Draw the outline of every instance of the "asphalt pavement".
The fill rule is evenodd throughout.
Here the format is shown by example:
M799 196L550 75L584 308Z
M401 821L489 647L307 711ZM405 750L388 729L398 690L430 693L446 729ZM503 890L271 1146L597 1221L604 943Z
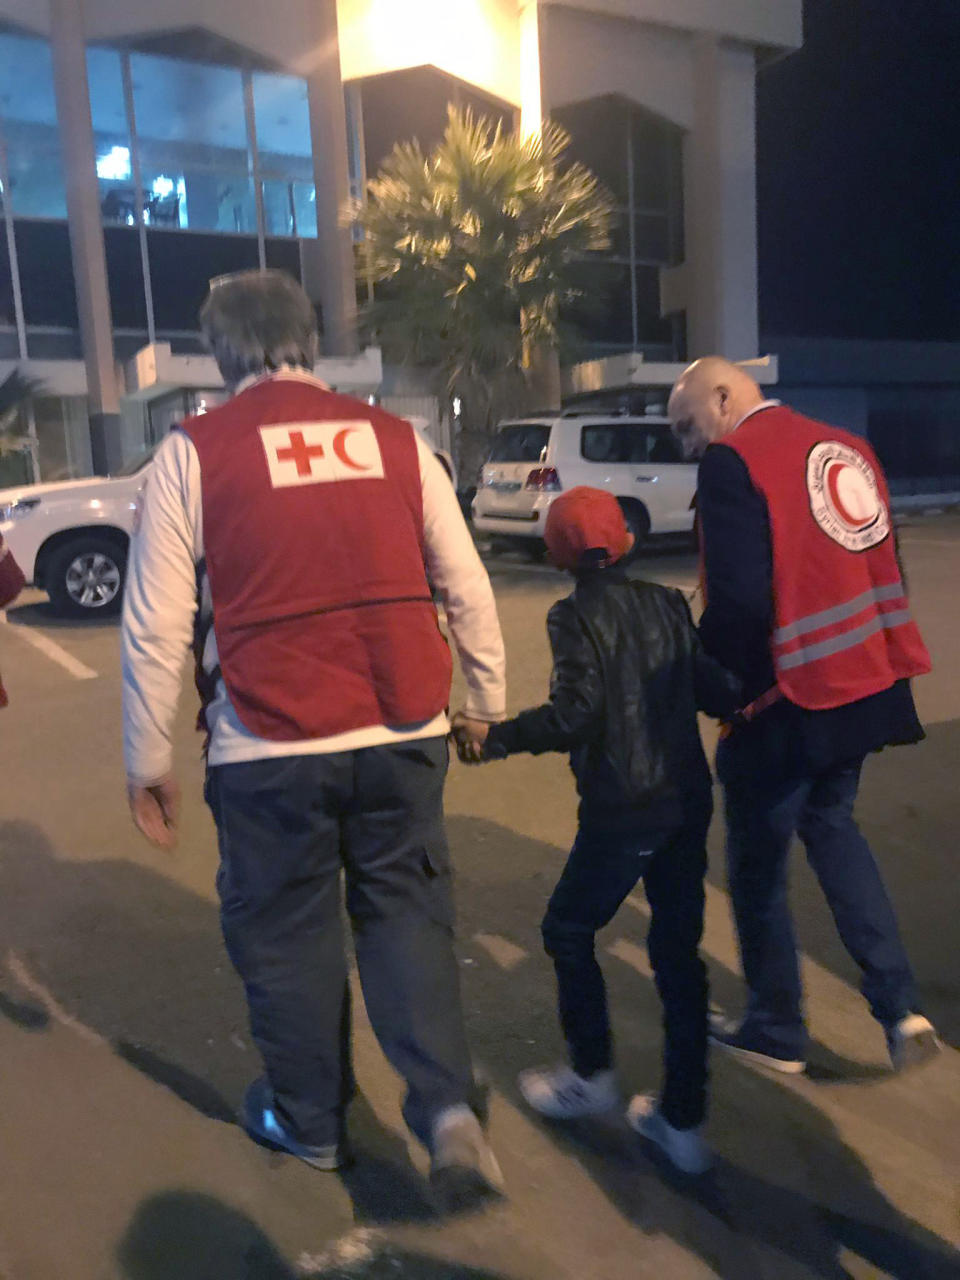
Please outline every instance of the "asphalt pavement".
M246 1084L258 1071L239 988L220 941L214 885L217 850L203 802L192 690L186 687L177 729L179 772L185 791L182 842L172 857L151 851L134 833L126 811L120 745L119 643L116 623L62 624L37 592L27 592L0 623L0 660L12 702L0 719L4 741L0 837L0 1053L4 1102L0 1149L0 1280L293 1280L294 1276L406 1280L809 1280L939 1280L960 1276L960 972L957 849L960 745L960 517L945 515L906 523L900 536L914 604L936 665L916 688L927 741L872 758L865 772L859 814L892 890L925 1003L948 1045L935 1063L895 1078L821 897L798 851L793 893L814 1046L806 1077L779 1078L715 1055L710 1135L719 1157L715 1173L696 1184L674 1177L616 1116L567 1126L547 1125L523 1109L515 1083L516 1071L559 1055L551 970L539 947L539 919L575 829L575 798L564 760L526 757L480 769L453 768L448 789L449 832L456 868L464 997L477 1061L492 1086L492 1137L508 1180L509 1200L482 1213L443 1222L434 1217L423 1186L424 1155L408 1141L400 1116L400 1084L378 1052L355 991L358 1095L350 1121L360 1160L346 1175L322 1174L249 1143L233 1119ZM647 911L639 889L601 939L624 1092L657 1087L660 1011L643 947ZM543 619L551 602L567 589L561 574L518 555L489 560L508 647L511 709L541 700L550 666ZM712 831L706 945L714 1000L735 1012L743 996L722 869L722 823ZM694 593L696 565L688 547L657 547L634 570Z

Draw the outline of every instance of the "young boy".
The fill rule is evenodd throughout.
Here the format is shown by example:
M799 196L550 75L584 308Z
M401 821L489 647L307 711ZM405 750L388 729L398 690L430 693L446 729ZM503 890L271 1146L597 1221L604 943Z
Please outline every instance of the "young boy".
M738 706L738 682L702 653L687 605L678 591L628 578L619 563L633 545L617 500L607 492L578 486L552 504L544 533L551 560L576 578L574 593L552 606L547 622L554 660L549 702L492 726L459 718L454 726L461 758L469 762L500 759L517 752L569 751L580 798L577 838L542 922L544 944L556 967L560 1019L571 1064L523 1072L518 1084L529 1105L546 1117L572 1118L601 1112L618 1105L604 980L595 956L595 933L608 923L642 877L652 916L648 940L649 955L665 1014L664 1082L661 1097L636 1096L629 1105L628 1120L639 1133L658 1145L676 1167L687 1173L703 1173L711 1161L702 1134L706 1098L707 974L698 952L704 912L705 839L712 812L711 777L698 732L697 709L724 718Z

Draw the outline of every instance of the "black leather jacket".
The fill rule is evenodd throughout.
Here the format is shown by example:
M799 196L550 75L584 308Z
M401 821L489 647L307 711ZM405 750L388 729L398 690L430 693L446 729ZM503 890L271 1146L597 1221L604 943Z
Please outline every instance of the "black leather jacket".
M740 683L703 652L686 603L679 591L629 578L617 567L579 574L574 592L549 610L548 629L554 661L549 702L491 728L484 753L491 760L517 752L569 751L581 798L581 823L601 826L644 825L673 826L711 803L711 780L697 725L697 709L718 717L730 716L739 703Z

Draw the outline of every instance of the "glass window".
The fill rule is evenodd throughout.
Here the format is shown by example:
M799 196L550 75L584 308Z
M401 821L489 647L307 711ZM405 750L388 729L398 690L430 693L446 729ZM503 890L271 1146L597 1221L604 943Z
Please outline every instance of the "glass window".
M0 122L7 150L11 202L15 213L24 217L66 218L66 200L50 47L45 40L0 33Z
M581 434L581 454L587 461L599 463L617 463L621 461L621 429L614 425L594 425L583 427Z
M649 463L684 463L684 459L682 449L669 427L664 426L648 433Z
M213 234L167 233L151 228L147 231L156 326L159 333L195 332L198 326L198 312L208 292L210 278L240 270L255 269L258 265L258 246L256 237L229 237Z
M32 326L77 329L79 325L68 227L65 222L47 223L17 219L16 232L19 270L26 324Z
M147 329L146 303L143 280L143 269L140 243L136 228L108 226L104 228L105 253L113 324L117 329L129 329L144 333Z
M635 219L635 247L636 257L639 262L651 262L657 264L668 264L671 259L670 221L667 215L653 214L638 214Z
M62 404L58 397L36 397L33 404L37 440L39 469L42 482L52 482L74 478L75 472L71 464Z
M268 235L316 238L317 231L313 163L307 86L304 80L293 76L259 72L252 75L258 154L263 183L265 230Z
M16 323L13 282L7 235L7 228L5 223L0 229L0 329L14 327Z
M550 432L549 424L538 423L507 426L499 432L492 446L488 460L492 462L502 461L519 462L540 462L542 454L548 444Z
M95 142L97 176L104 222L133 225L136 217L136 195L134 189L130 137L124 95L120 55L114 50L99 48L87 48L87 65L91 111ZM144 193L144 207L150 198Z
M635 202L638 210L667 211L670 202L672 162L671 148L680 146L680 131L652 114L637 108L631 108L631 130L634 170Z
M285 179L270 178L263 181L263 197L266 234L272 236L292 236L315 238L317 234L315 191L313 183L298 182Z
M651 428L638 424L594 424L583 427L581 435L581 454L586 460L599 463L632 465L683 462L682 452L673 437L668 426Z
M637 313L638 329L641 343L660 344L669 344L672 340L672 327L669 319L660 316L660 267L640 264L636 269Z
M572 133L571 155L596 173L616 197L621 217L608 252L590 258L585 296L566 309L564 317L582 330L592 354L637 346L677 356L682 345L682 325L676 319L662 320L659 314L659 266L683 261L682 131L648 111L613 95L562 108L553 114Z
M265 245L267 266L285 271L300 283L301 277L300 246L288 239L274 238L267 238Z
M258 227L247 140L241 71L151 55L132 54L131 63L141 170L145 191L149 194L148 219L150 226L255 234Z
M629 113L627 103L616 96L605 96L561 108L553 112L554 117L571 134L571 145L568 153L569 159L582 162L604 183L619 205L626 206L629 201L629 188L627 158Z

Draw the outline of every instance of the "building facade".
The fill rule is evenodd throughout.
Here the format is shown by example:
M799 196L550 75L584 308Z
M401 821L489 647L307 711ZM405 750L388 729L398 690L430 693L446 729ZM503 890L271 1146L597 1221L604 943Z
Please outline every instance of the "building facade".
M378 363L357 353L354 247L341 213L397 141L417 136L426 147L441 134L448 102L464 104L529 134L553 117L570 130L573 155L593 169L612 191L623 215L611 251L590 266L591 294L576 316L588 357L640 350L653 359L678 359L716 349L740 359L758 355L754 105L757 62L799 46L801 0L298 0L243 5L217 0L0 0L0 376L15 366L44 385L31 413L32 455L44 479L109 467L154 441L174 418L217 390L198 384L196 314L211 276L246 267L280 266L301 279L320 311L325 355L356 361L356 388L366 389ZM138 369L162 366L173 382L143 384ZM160 360L133 360L144 347L160 350Z

